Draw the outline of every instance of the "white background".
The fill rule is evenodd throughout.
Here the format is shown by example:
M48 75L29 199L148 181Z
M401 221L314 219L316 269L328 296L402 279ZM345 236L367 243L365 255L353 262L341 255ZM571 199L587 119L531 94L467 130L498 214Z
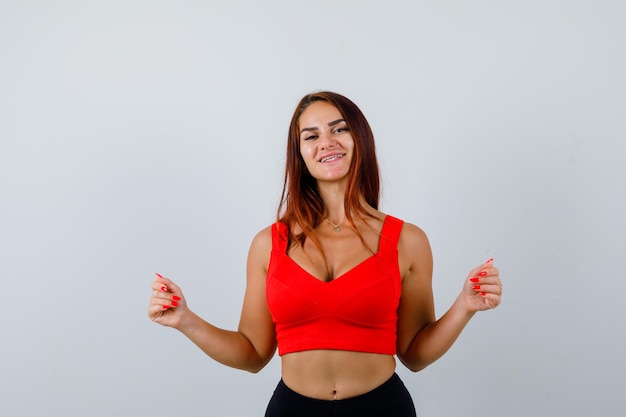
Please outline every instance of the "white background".
M430 237L435 259L434 289L438 316L453 302L469 270L492 256L501 270L505 294L501 308L477 315L448 354L417 375L398 367L421 416L624 416L625 329L624 285L626 220L626 4L622 1L244 1L1 1L0 6L0 268L2 300L0 382L0 416L261 416L280 375L277 357L256 376L214 363L176 331L153 324L146 315L154 272L171 277L182 286L192 308L212 323L229 329L237 326L245 282L245 260L251 237L274 220L282 184L287 127L294 107L302 95L323 88L352 98L368 117L376 137L383 180L382 210L421 226Z

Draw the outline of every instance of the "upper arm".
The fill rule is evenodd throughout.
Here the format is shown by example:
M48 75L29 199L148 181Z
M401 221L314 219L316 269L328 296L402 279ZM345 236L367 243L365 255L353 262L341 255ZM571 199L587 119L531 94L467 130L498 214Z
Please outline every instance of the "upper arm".
M247 267L247 281L241 316L238 329L251 343L265 365L273 356L277 346L274 324L266 300L266 279L272 244L271 237L271 228L268 227L257 234L253 240L248 254Z
M432 289L432 278L433 266L432 253L428 239L423 230L416 226L409 223L405 223L402 230L398 247L400 268L402 275L402 291L398 313L397 338L397 356L402 360L416 334L427 325L435 321L434 303Z

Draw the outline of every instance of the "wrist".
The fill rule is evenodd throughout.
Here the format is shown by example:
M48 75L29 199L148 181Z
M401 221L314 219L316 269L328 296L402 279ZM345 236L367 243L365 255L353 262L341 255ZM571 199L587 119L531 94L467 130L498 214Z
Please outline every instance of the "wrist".
M194 324L198 318L198 317L194 312L187 308L185 308L180 317L179 321L175 327L176 329L184 334L187 334L192 331L195 325Z
M476 312L475 310L471 309L467 302L467 298L465 294L461 293L457 298L453 304L452 308L458 315L463 317L468 320L472 318Z

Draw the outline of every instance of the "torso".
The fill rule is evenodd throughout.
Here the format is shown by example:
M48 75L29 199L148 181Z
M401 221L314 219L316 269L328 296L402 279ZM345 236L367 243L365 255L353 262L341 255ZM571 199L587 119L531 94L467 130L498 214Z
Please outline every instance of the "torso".
M326 400L343 399L357 396L370 391L386 382L394 373L396 365L394 357L390 355L333 350L313 350L286 354L282 356L282 377L285 384L293 390L307 397Z
M339 278L346 273L370 257L378 251L379 239L379 234L382 228L384 217L382 214L379 218L370 220L369 224L374 230L364 225L358 227L367 247L365 247L354 230L352 230L348 224L344 224L339 232L335 232L332 226L323 221L316 229L317 237L324 250L329 270L326 270L322 254L310 239L305 240L304 249L298 245L289 249L288 256L305 270L318 279L327 282Z
M282 363L282 377L285 384L293 390L307 397L328 400L350 398L367 392L379 386L389 379L395 371L396 363L393 355L356 352L340 350L310 350L285 354L281 357ZM312 276L323 281L339 279L356 266L365 261L378 251L379 235L383 224L384 214L376 212L377 217L368 221L369 227L365 224L357 225L367 247L365 247L356 233L344 222L340 232L336 232L329 224L324 222L318 226L316 230L319 241L324 249L328 265L327 270L321 253L310 240L306 240L304 249L298 246L289 249L288 256Z

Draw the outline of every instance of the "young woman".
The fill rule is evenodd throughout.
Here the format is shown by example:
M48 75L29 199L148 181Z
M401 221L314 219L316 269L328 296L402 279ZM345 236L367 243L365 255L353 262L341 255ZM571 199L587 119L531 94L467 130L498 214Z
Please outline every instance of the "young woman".
M410 370L419 371L435 361L449 349L476 311L495 308L500 303L502 287L497 269L490 260L470 271L455 302L440 319L435 318L432 290L432 255L427 236L420 228L378 211L379 175L372 132L362 112L347 98L330 91L306 95L297 106L290 125L284 186L277 222L259 232L253 240L248 254L246 291L238 331L222 330L201 319L188 308L181 290L173 281L156 274L148 316L155 322L178 329L209 356L226 365L256 373L263 368L278 350L281 360L282 377L266 410L266 417L307 416L415 416L415 408L408 392L395 372L395 356Z

